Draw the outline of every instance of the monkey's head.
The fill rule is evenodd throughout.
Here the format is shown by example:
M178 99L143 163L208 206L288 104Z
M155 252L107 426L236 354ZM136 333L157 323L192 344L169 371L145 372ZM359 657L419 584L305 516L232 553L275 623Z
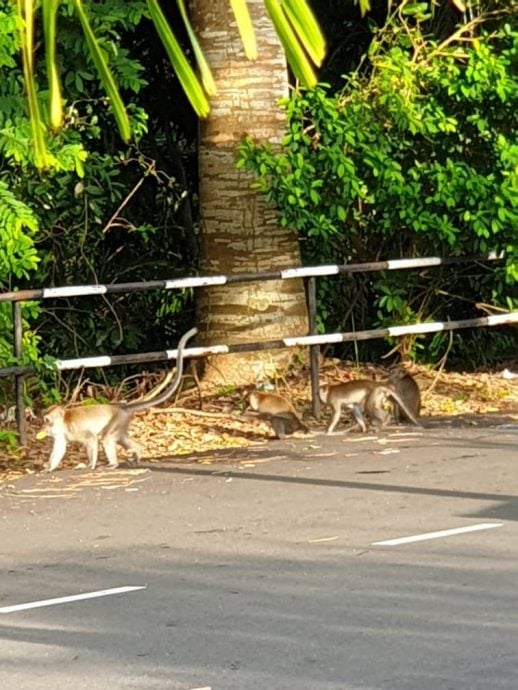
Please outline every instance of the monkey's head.
M248 404L247 408L257 412L259 408L261 394L257 391L252 391L248 396L247 400Z
M42 439L49 435L53 435L64 427L64 409L59 406L51 406L45 413L43 417L43 425L36 437L38 439Z
M389 370L388 380L392 383L396 383L409 376L409 371L403 366L400 364L395 366Z

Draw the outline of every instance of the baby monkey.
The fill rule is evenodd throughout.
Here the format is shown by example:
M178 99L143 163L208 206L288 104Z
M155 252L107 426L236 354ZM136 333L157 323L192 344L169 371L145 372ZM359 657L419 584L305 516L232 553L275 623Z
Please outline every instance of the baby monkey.
M322 403L330 405L333 410L333 416L326 433L332 433L340 418L343 406L348 407L352 411L356 421L365 434L367 427L364 414L370 416L377 427L384 427L390 415L385 408L385 403L388 397L396 402L415 425L421 426L419 422L408 408L404 401L390 384L363 379L334 384L325 385L320 388L320 398Z
M132 417L135 413L163 403L172 396L179 386L183 371L183 351L187 341L198 332L198 328L192 328L181 337L178 347L176 371L171 383L163 392L153 399L141 402L101 404L75 407L57 406L51 407L44 416L45 425L36 438L42 438L48 435L54 436L54 446L44 471L52 471L57 468L65 454L68 442L78 442L86 447L90 470L94 470L97 464L99 439L101 440L110 468L118 467L117 454L117 444L121 445L133 454L133 462L138 462L141 457L141 448L129 435L128 428Z
M309 434L309 429L302 421L300 417L291 403L279 394L256 391L252 391L248 397L248 408L258 413L260 417L269 421L275 434L276 438L284 439L287 434L291 434L300 429Z

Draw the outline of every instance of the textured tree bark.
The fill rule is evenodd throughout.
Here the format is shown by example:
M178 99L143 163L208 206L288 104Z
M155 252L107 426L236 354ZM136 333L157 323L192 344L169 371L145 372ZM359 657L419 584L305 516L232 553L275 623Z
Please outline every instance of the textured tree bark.
M262 0L248 0L258 46L258 59L254 63L246 59L229 0L190 0L191 19L216 81L218 93L211 101L212 110L208 119L200 123L199 151L201 258L200 274L233 274L276 270L300 265L300 253L296 231L278 226L274 209L268 206L263 196L249 187L253 179L249 173L236 169L236 147L246 134L259 142L279 142L285 131L285 116L277 101L288 93L288 77L285 56ZM198 326L203 344L257 341L307 333L307 317L303 283L299 280L285 280L216 287L198 291ZM222 356L210 359L204 378L208 382L230 384L255 382L273 375L291 360L292 353L286 350Z

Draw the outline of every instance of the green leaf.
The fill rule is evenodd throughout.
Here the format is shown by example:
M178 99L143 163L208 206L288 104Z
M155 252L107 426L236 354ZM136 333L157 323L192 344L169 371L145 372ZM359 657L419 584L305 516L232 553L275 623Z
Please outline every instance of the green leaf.
M297 79L305 86L310 87L314 87L317 82L316 76L302 47L281 6L277 0L264 0L266 8L275 27L277 33L286 53L288 61Z
M283 0L282 5L286 15L294 28L302 44L315 64L320 66L325 56L326 48L325 40L315 17L305 0Z
M153 22L179 79L197 115L203 118L207 117L210 111L210 107L202 87L181 48L164 15L157 1L158 0L147 0L147 5Z
M217 95L217 88L210 68L193 30L186 11L184 0L176 0L189 37L196 59L200 72L203 85L208 95L213 96Z
M50 119L51 125L54 129L58 129L61 125L63 117L62 98L60 81L56 61L56 18L60 0L44 0L43 5L43 22L45 45L47 76L49 84Z
M255 60L257 57L257 48L254 29L252 23L246 2L246 0L231 0L231 7L236 20L245 52L246 57L251 60Z
M355 4L359 4L362 17L369 11L371 10L371 5L370 0L355 0Z
M34 148L35 164L40 169L46 169L52 166L54 159L47 149L45 139L45 128L41 117L37 95L33 61L34 47L34 0L18 0L18 24L22 54L22 60L29 112Z
M114 78L108 66L104 53L97 40L92 29L81 0L74 0L74 6L81 22L89 50L100 77L101 81L106 92L110 99L110 103L122 138L126 143L131 139L131 128L129 118L115 82Z

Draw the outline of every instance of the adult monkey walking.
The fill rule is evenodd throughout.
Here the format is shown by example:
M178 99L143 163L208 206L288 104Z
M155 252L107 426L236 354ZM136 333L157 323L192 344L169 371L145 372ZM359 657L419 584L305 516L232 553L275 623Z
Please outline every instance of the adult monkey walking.
M384 408L385 399L389 398L396 402L411 421L417 426L422 426L418 420L409 409L402 398L389 383L372 381L365 379L359 379L350 381L324 385L320 389L320 398L323 403L331 406L334 414L327 430L328 434L332 433L340 419L343 405L352 411L357 423L365 434L367 427L364 415L366 413L372 418L376 426L383 428L391 415Z
M183 372L183 350L188 340L198 332L198 328L192 328L181 337L178 346L177 363L175 375L170 385L156 397L140 402L99 404L69 408L63 405L51 407L44 416L45 425L36 438L42 438L48 435L54 436L54 446L44 471L52 471L56 469L64 457L69 442L78 442L86 447L90 470L96 469L98 455L98 445L100 439L108 461L108 467L113 469L118 466L117 453L117 443L133 453L133 462L138 462L142 454L140 446L130 437L128 429L132 416L137 412L159 405L169 399L178 388Z

